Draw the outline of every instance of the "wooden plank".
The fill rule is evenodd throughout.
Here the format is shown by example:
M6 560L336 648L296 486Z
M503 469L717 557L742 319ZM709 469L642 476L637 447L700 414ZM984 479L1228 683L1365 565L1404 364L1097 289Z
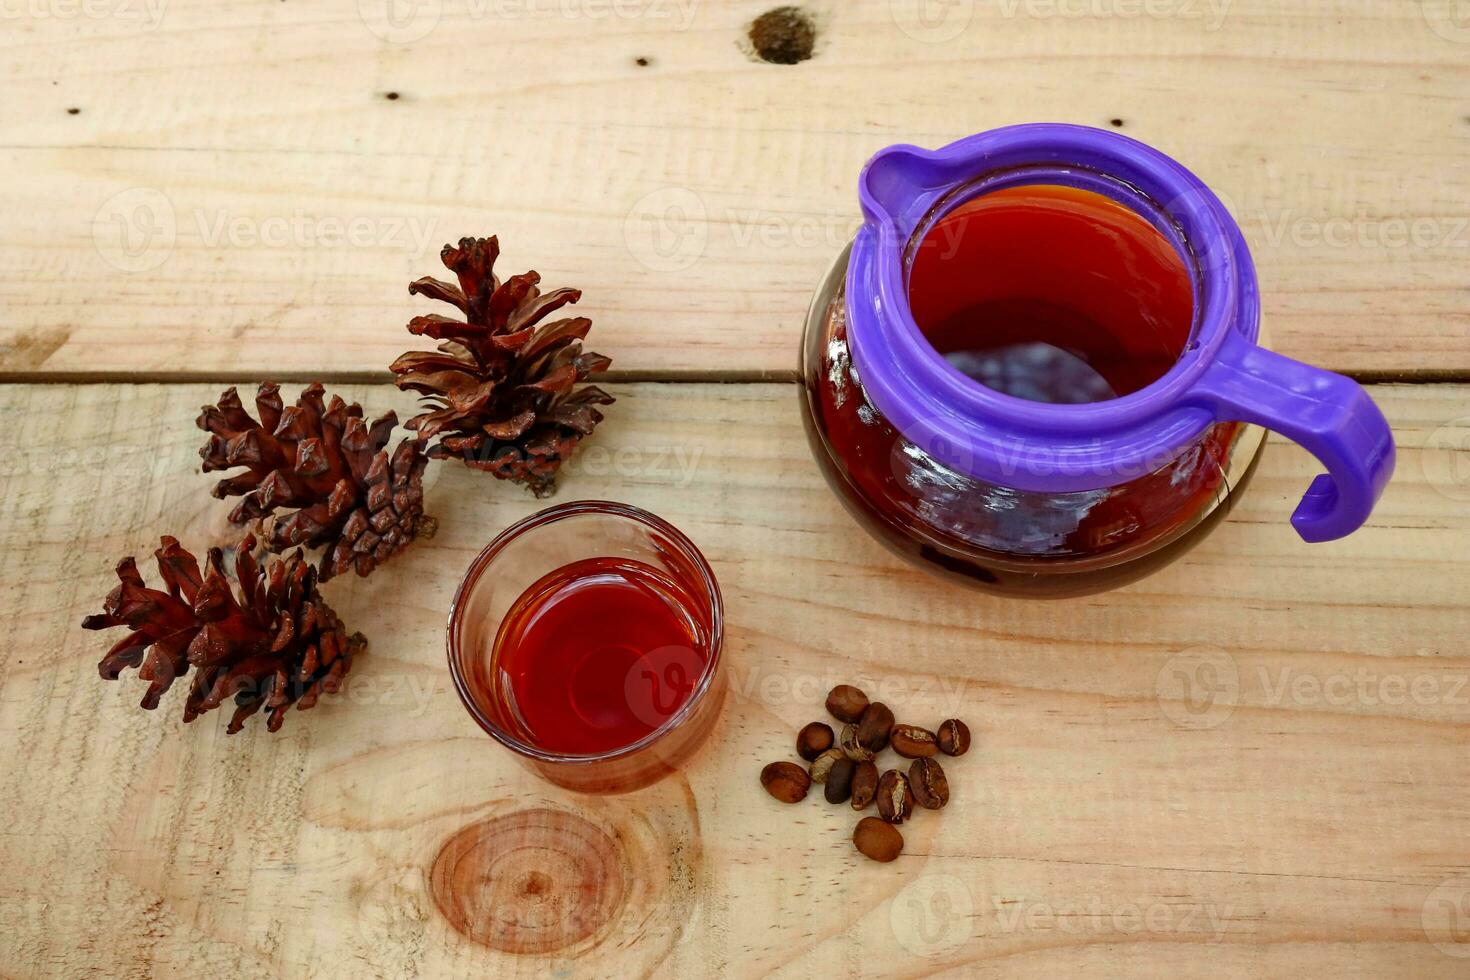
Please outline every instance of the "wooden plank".
M942 584L900 563L856 528L820 479L804 445L792 386L621 385L611 419L577 460L560 496L626 499L668 516L705 549L726 594L731 695L713 738L680 776L624 798L580 798L536 781L472 725L446 678L442 631L451 590L482 543L538 502L457 466L431 469L427 497L442 529L369 578L328 582L330 601L373 642L343 694L269 735L257 726L227 738L218 715L184 727L176 691L155 714L138 710L139 682L102 683L94 669L106 640L76 628L112 585L111 566L123 553L147 554L162 531L201 546L228 533L225 512L198 471L192 415L216 393L207 386L8 386L0 390L0 813L0 971L7 975L382 975L911 975L948 969L967 975L1300 976L1463 976L1467 947L1459 914L1470 891L1465 753L1470 740L1470 581L1465 448L1470 437L1470 386L1376 388L1401 441L1400 470L1369 526L1344 541L1310 547L1295 539L1285 518L1315 468L1296 448L1275 443L1232 519L1176 566L1116 594L1062 603L999 601ZM835 681L858 681L920 723L958 714L975 729L977 748L950 766L954 802L907 825L908 853L890 867L860 860L847 842L854 814L811 801L786 809L761 793L756 776L763 762L791 756L791 739ZM587 910L557 885L569 873L622 874L621 898L591 938L538 956L499 953L455 931L430 893L431 868L444 843L463 831L474 844L493 820L570 822L602 845L563 843L483 869L462 901L493 914L554 925ZM345 392L379 406L398 395L380 386Z
M243 0L224 9L208 0L101 0L88 16L26 14L79 5L36 2L7 19L0 142L0 373L8 377L212 378L237 371L366 379L409 345L401 324L428 307L404 292L409 279L434 271L440 243L468 234L501 234L510 271L536 267L550 283L582 286L597 345L621 371L790 376L807 298L856 223L855 174L870 153L895 141L933 146L998 125L1046 119L1120 127L1185 161L1231 201L1258 256L1268 327L1282 352L1344 371L1463 373L1470 368L1470 292L1463 283L1470 238L1466 35L1445 2L1218 0L1012 0L935 4L923 22L919 0L819 2L816 56L797 67L759 63L741 41L760 4L674 0L425 0L391 27L374 0L323 10L309 4Z

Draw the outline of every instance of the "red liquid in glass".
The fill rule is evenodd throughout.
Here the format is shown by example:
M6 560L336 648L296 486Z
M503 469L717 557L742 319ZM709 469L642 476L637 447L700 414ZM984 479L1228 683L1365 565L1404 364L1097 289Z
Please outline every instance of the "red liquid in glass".
M629 558L596 558L576 562L549 573L521 594L502 622L494 646L491 675L510 721L526 741L551 752L581 755L601 754L628 746L657 729L685 704L702 676L709 657L708 626L689 610L699 608L689 588L665 571Z
M917 325L949 362L977 381L1005 393L1042 402L1091 403L1132 393L1165 375L1185 349L1192 327L1193 297L1190 271L1170 240L1138 213L1102 194L1058 185L1029 185L988 193L959 206L934 223L912 256L908 299Z

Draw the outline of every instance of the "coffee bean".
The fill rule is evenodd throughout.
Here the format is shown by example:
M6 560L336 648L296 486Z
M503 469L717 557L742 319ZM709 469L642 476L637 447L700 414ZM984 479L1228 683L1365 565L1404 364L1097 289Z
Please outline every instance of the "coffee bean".
M854 810L862 811L872 804L876 796L879 779L879 774L875 764L870 761L856 763L852 779L851 792L851 804Z
M824 795L827 802L831 804L839 804L845 802L849 799L854 771L857 764L848 758L844 757L833 764L824 788Z
M949 789L946 776L940 764L934 758L921 758L914 761L909 770L908 779L909 785L914 798L920 806L933 810L943 809L949 799Z
M867 697L859 688L844 684L833 687L826 700L826 708L832 716L844 722L853 723L857 722L870 702Z
M810 777L812 782L820 784L825 783L829 777L830 772L837 761L846 758L841 750L834 748L821 753L812 763L810 767Z
M874 753L881 751L888 746L891 731L895 720L893 712L882 702L873 702L864 711L858 723L857 738L859 743Z
M949 719L941 723L937 737L938 744L941 751L950 756L961 756L969 750L971 742L971 734L966 724L958 719Z
M805 798L811 784L811 780L806 771L796 764L788 762L775 762L766 766L761 773L761 783L772 797L783 803L796 803Z
M834 740L834 734L832 728L824 723L814 722L802 728L798 735L796 744L798 756L809 762L815 760L820 754L832 747Z
M914 799L906 777L897 770L889 769L880 778L876 797L879 814L885 822L900 824L912 814Z
M939 752L936 735L928 730L912 725L901 724L893 726L890 736L890 745L897 754L909 759L934 756Z
M846 756L854 761L868 761L874 757L874 752L862 744L859 739L859 727L853 723L844 726L838 740L838 747Z
M857 850L873 860L886 863L895 860L903 850L902 834L889 824L875 817L866 817L858 822L853 834L853 842Z

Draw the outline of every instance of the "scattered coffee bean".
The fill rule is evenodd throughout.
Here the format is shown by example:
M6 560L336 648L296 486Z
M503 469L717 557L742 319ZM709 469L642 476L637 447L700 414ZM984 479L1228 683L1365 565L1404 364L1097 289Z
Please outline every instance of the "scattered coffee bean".
M917 726L901 724L893 726L890 736L890 745L898 755L911 759L934 756L939 752L936 735L928 730Z
M961 756L969 750L971 742L971 736L970 731L965 723L957 719L950 719L941 723L937 737L938 744L941 751L950 756Z
M818 756L833 746L834 734L831 727L821 722L813 722L802 728L798 735L796 744L798 755L808 762L815 760Z
M859 688L844 684L833 687L826 700L826 708L833 717L848 723L856 723L870 703L867 697Z
M915 760L909 770L908 779L909 785L914 798L919 805L927 809L936 810L942 809L949 801L949 790L947 779L941 766L936 759L926 757Z
M876 796L879 779L879 774L876 765L870 761L856 763L851 782L851 804L854 810L862 811L872 804Z
M883 820L895 824L901 823L912 814L914 799L906 777L897 770L890 769L883 773L879 781L876 799L879 813Z
M837 761L846 758L840 749L833 748L823 752L813 761L810 767L810 777L812 782L820 784L825 783L829 777L830 772Z
M798 765L788 762L775 762L766 766L761 773L761 782L769 794L780 802L791 804L798 802L805 798L811 784L811 780L806 771Z
M842 753L854 761L867 761L873 759L875 753L861 743L858 725L849 724L844 726L839 737L838 746Z
M857 850L873 860L886 863L895 860L900 854L903 847L903 839L901 834L896 828L875 817L866 817L858 822L853 834L853 842Z
M864 711L858 723L857 739L860 744L874 753L881 751L888 746L891 732L895 719L893 712L883 702L872 702Z
M827 802L831 804L839 804L849 800L854 772L857 763L848 758L844 757L834 762L824 788L824 795Z
M933 731L916 725L896 724L893 711L881 702L870 702L865 693L853 685L834 686L826 698L827 712L844 723L834 735L834 726L814 721L801 728L796 737L796 750L809 768L788 762L770 763L761 772L762 785L772 797L784 803L797 803L807 796L813 783L824 785L823 797L831 804L849 803L859 813L876 803L878 815L861 818L852 834L856 850L879 862L894 861L904 849L903 837L895 826L911 819L916 806L938 811L948 805L950 794L947 776L936 755L961 756L969 750L972 736L965 722L948 718ZM888 747L911 762L907 774L895 768L880 772L874 758Z

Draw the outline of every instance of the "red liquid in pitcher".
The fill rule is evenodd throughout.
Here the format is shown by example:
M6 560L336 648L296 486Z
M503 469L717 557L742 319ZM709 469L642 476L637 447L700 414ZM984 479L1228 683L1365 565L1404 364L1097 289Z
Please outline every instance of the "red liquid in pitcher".
M502 622L495 641L491 674L507 714L525 741L552 752L581 755L601 754L628 746L657 729L686 703L703 674L709 657L708 624L700 621L691 589L667 572L628 558L595 558L572 563L544 576L521 595Z
M986 483L945 466L909 442L866 399L848 349L842 279L838 269L825 287L829 302L805 339L803 408L815 457L851 512L890 548L939 572L1005 595L1066 596L1102 591L1136 580L1183 554L1223 518L1254 467L1258 441L1243 442L1244 426L1218 423L1176 457L1116 486L1066 493L1039 493ZM909 302L915 321L937 351L976 382L1017 397L1052 403L1094 403L1130 394L1165 375L1190 342L1194 305L1191 269L1169 240L1145 218L1102 194L1058 186L1032 184L975 197L940 217L909 250ZM1250 453L1233 486L1225 479L1239 444Z
M1100 193L1056 185L1028 185L991 192L960 205L935 222L913 253L908 296L916 324L950 363L975 380L1004 393L1036 401L1058 403L1096 402L1129 394L1162 377L1177 361L1190 337L1194 304L1190 271L1170 240L1137 212Z

